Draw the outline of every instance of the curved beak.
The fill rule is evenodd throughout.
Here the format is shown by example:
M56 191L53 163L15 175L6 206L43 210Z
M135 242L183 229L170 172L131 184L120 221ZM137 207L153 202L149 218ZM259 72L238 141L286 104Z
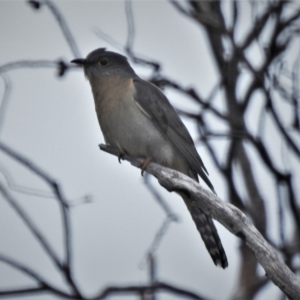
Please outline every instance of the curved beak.
M71 61L71 63L75 63L75 64L83 66L87 64L87 63L86 59L75 59Z

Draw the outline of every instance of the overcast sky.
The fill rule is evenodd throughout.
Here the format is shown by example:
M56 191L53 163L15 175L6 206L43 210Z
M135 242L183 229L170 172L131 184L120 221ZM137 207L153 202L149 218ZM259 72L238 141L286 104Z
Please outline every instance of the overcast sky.
M126 162L118 163L117 158L99 150L98 145L104 142L95 113L93 100L89 85L81 70L72 70L59 80L53 68L40 69L18 69L5 74L12 86L6 113L0 128L1 140L35 163L59 182L66 197L71 201L87 196L93 199L92 203L79 205L71 209L74 269L76 280L86 295L92 295L107 286L145 283L148 279L145 256L166 215L147 189L138 170ZM166 1L133 1L133 8L136 34L134 48L136 52L161 63L165 74L187 86L192 86L204 96L208 96L218 79L217 74L203 30L180 14ZM158 190L179 218L180 222L171 224L156 253L159 279L202 294L212 299L227 299L233 291L239 263L238 240L218 223L217 227L229 261L229 268L225 270L215 267L181 198L166 191L152 180ZM67 44L53 16L45 6L37 11L22 1L0 1L0 64L21 60L55 60L62 59L69 61L75 58ZM126 42L127 28L124 1L55 1L66 19L83 57L96 48L106 47L110 50L119 51L95 34L96 28L100 29L122 45ZM10 256L42 273L45 277L58 286L64 286L58 273L45 254L13 210L4 200L0 200L0 252ZM57 252L63 255L61 216L55 199L12 193L51 242ZM48 187L39 179L1 153L0 167L8 170L15 183L21 186L48 191ZM19 286L26 286L32 281L5 265L0 263L0 289ZM224 185L204 148L198 144L199 152L210 174L210 178L220 197L226 200ZM192 110L197 109L194 104L167 90L167 96L176 107ZM147 78L151 70L132 65L142 78ZM243 10L245 27L250 20L249 8L245 3ZM196 132L194 124L187 122L187 126L195 138ZM260 299L267 299L271 294L260 293ZM51 296L44 295L35 299L55 299ZM4 84L0 81L0 93L4 93ZM176 299L165 295L160 299ZM0 173L0 181L6 181ZM218 154L223 155L221 146ZM30 296L21 299L34 299ZM269 292L276 291L273 287Z

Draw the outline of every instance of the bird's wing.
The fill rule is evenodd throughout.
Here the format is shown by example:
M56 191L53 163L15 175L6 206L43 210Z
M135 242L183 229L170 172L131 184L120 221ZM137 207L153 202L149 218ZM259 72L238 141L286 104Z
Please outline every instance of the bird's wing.
M196 149L193 141L188 131L176 112L168 100L158 87L152 84L139 78L134 78L135 94L134 98L139 108L152 120L155 125L179 151L186 159L191 168L195 170L215 194L215 191L207 176L207 171Z

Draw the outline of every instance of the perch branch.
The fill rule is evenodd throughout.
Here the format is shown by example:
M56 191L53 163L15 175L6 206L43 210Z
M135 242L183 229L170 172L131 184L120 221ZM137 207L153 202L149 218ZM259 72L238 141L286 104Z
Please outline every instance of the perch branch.
M173 191L184 190L188 191L191 196L193 204L199 208L226 227L230 232L244 240L246 244L253 252L257 260L265 270L267 276L291 299L300 299L300 279L288 268L279 255L274 249L263 237L255 227L240 210L231 204L220 200L217 196L203 188L195 181L180 172L166 168L154 163L150 163L147 168L146 171L156 177L161 185L169 191ZM118 151L116 148L101 144L100 149L113 155L118 156ZM134 158L124 154L124 159L128 161L133 165L137 167L141 164L141 159Z

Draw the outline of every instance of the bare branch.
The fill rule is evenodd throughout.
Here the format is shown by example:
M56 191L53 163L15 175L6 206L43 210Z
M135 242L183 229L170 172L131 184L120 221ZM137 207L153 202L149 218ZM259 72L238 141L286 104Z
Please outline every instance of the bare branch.
M16 69L29 68L52 68L57 69L57 74L60 78L64 74L67 69L76 69L76 66L69 64L66 63L61 60L54 62L56 61L50 60L19 60L21 61L16 61L2 65L2 67L0 64L0 74L3 73Z
M253 26L252 30L249 32L241 46L239 48L239 52L243 52L246 48L250 46L253 41L258 38L265 27L266 24L269 19L272 15L274 13L279 12L284 4L283 1L277 1L279 2L270 3L266 10L265 11L260 17L255 20L255 26Z
M11 83L7 74L1 74L1 72L0 71L0 75L3 80L5 88L4 91L4 95L3 93L0 109L0 131L4 123L4 120L9 97L11 89Z
M42 246L45 251L53 261L58 268L62 270L63 266L59 259L54 250L43 235L39 230L38 228L29 217L23 209L19 206L17 202L8 192L4 186L0 183L0 192L2 195L14 209L30 230L37 240Z
M9 156L23 165L45 181L51 188L55 196L58 201L60 209L62 214L64 234L65 246L65 263L63 264L58 261L54 255L50 257L55 258L55 260L57 265L64 273L68 282L73 289L76 295L81 295L77 288L72 278L71 269L71 244L70 223L68 210L67 201L64 197L60 188L57 182L52 179L51 177L30 161L13 150L11 149L1 142L0 143L0 149ZM6 196L4 188L1 192ZM52 251L49 252L49 246L47 250L50 256ZM43 238L40 242L46 242ZM26 221L30 223L30 219Z
M282 123L279 118L279 117L274 108L272 100L269 92L264 89L265 94L266 98L266 106L269 112L270 112L277 127L284 138L287 144L293 151L298 157L300 160L300 150L292 139L286 131Z
M124 287L119 286L113 287L108 287L97 296L91 299L92 300L96 300L105 299L109 297L109 296L121 294L138 294L138 295L147 293L151 293L161 291L169 292L174 294L178 296L183 296L188 299L203 300L208 300L208 298L205 298L199 295L188 290L185 290L172 285L161 282L156 282L155 284L151 285L126 286Z
M151 245L150 246L147 252L146 256L146 260L152 259L153 258L154 260L154 255L160 243L165 235L167 231L167 230L172 222L178 222L178 218L175 213L173 213L171 209L167 204L166 202L152 185L149 179L150 179L150 176L147 172L144 176L144 182L149 191L151 192L154 197L165 213L166 214L166 218L165 219L156 233ZM142 261L141 266L143 263Z
M173 170L166 168L154 163L150 163L147 168L146 171L156 177L161 185L169 191L178 191L186 190L191 196L194 205L199 208L207 214L218 221L231 232L244 240L246 244L254 253L257 260L265 270L267 276L289 297L293 299L300 299L300 279L293 274L273 248L262 236L254 226L241 211L234 206L221 200L214 194L204 189L195 181L185 175ZM100 145L101 149L118 157L118 150L108 145ZM141 164L141 160L124 155L124 159L128 160L131 164L137 167Z
M246 152L245 146L241 143L240 143L237 150L239 152L235 155L235 159L240 167L244 182L245 182L246 190L248 195L249 203L247 206L247 210L250 214L255 225L262 234L264 236L266 236L267 229L266 227L267 223L266 210L264 200L257 186L251 163L248 156ZM259 212L259 214L256 213Z
M13 268L18 270L27 275L38 283L43 285L47 285L45 280L37 273L29 268L14 260L2 254L0 254L0 261L12 267Z
M191 16L190 12L189 12L184 8L183 7L178 1L174 0L169 0L172 5L180 12L188 17L192 17Z
M123 51L124 47L122 44L117 41L112 37L104 32L99 28L96 27L94 30L94 33L101 39L102 39L107 42L111 45L117 49L121 51Z
M159 245L166 233L172 221L173 222L174 222L172 218L173 217L167 216L159 229L155 235L155 236L151 245L147 253L147 257L152 256L153 256L157 249Z
M152 185L150 181L150 177L147 173L144 177L144 182L146 186L148 189L152 194L164 211L169 219L175 222L178 222L178 217L173 212L166 202L156 190Z
M50 60L19 60L21 61L16 61L2 65L1 67L0 65L0 73L2 73L13 70L13 69L28 68L55 68L58 66L57 65L54 61Z
M21 193L35 196L47 198L54 198L54 194L48 191L40 190L32 188L19 185L16 183L15 182L13 178L9 172L5 167L0 164L0 171L4 177L6 181L7 185L11 190Z
M22 288L18 288L7 290L0 290L0 297L5 296L5 297L15 295L38 294L42 292L50 292L63 297L73 299L72 296L71 296L60 290L52 286L40 275L31 269L16 261L4 255L0 254L0 261L25 274L36 281L39 286L38 287Z
M48 7L54 16L57 21L66 40L70 47L71 51L72 51L74 56L78 58L81 57L80 52L74 38L68 25L61 12L60 11L52 1L48 0L43 0L44 2Z
M17 289L19 288L7 290L0 290L0 297L5 297L16 296L21 295L19 296L24 296L28 294L32 295L35 294L40 294L44 292L49 292L49 291L46 287L42 286L43 287L35 287L23 288Z
M214 97L216 91L219 87L220 86L219 82L213 90L212 90L211 94L206 101L202 99L198 93L192 88L185 88L178 83L167 78L158 78L160 79L155 79L151 80L152 83L160 87L166 87L164 86L170 87L184 94L195 101L202 106L204 110L207 110L211 112L216 116L223 120L227 120L227 117L220 112L210 104L210 100Z
M135 27L134 22L132 9L132 5L131 0L125 0L125 8L127 24L127 39L125 48L127 52L132 54L133 45L135 34Z

